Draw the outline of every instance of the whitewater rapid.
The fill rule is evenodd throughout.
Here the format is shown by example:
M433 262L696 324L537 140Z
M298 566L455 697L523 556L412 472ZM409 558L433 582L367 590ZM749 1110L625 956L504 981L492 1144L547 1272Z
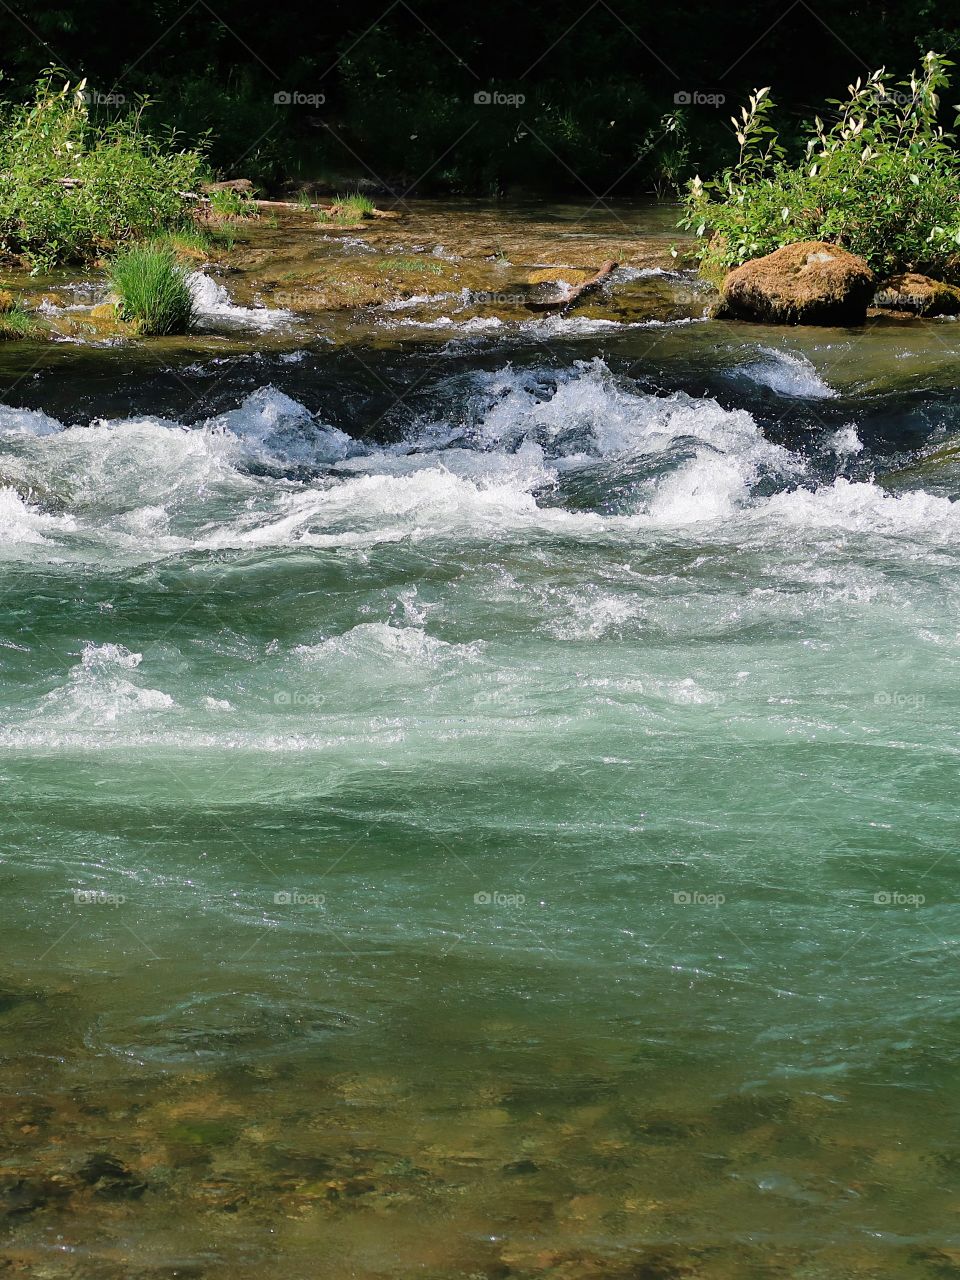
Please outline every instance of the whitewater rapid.
M643 392L595 358L559 371L504 368L459 380L438 397L444 411L424 417L399 441L378 444L322 421L286 393L268 385L247 396L239 407L190 427L149 415L72 427L39 412L0 407L4 486L0 490L0 556L45 554L83 560L148 560L158 555L276 547L348 548L391 542L565 537L590 541L702 538L751 542L816 539L826 532L922 540L960 529L960 512L952 501L920 490L894 495L875 481L814 473L809 457L770 441L747 410L725 408L711 398ZM823 440L820 452L843 462L863 449L853 424ZM795 379L803 367L785 366Z

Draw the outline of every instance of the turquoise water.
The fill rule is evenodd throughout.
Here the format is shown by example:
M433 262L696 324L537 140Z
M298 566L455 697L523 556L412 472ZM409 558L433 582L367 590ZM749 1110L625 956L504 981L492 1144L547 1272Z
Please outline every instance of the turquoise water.
M0 944L6 1250L16 1271L44 1276L812 1277L955 1274L960 1157L953 1131L958 1023L955 798L960 700L960 524L951 462L915 466L924 449L950 441L956 415L954 328L794 334L701 324L610 331L575 323L538 334L440 335L428 345L367 353L350 377L323 346L227 369L216 412L156 416L157 387L144 376L136 415L110 415L111 386L88 379L75 412L63 411L63 368L0 408L2 603L3 932ZM391 408L377 383L404 367L413 390Z

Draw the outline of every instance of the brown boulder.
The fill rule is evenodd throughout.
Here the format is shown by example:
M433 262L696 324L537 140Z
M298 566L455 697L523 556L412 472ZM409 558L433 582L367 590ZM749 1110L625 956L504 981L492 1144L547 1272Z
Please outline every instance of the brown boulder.
M721 287L721 301L714 314L719 317L780 324L849 325L863 323L874 289L874 274L863 259L826 242L809 241L791 244L760 258L749 261L729 272Z
M234 192L240 194L250 195L253 191L253 182L248 179L243 178L202 184L201 191L207 195L219 192Z
M917 273L908 272L889 277L880 284L873 300L873 306L923 316L954 315L960 313L960 290L951 286Z

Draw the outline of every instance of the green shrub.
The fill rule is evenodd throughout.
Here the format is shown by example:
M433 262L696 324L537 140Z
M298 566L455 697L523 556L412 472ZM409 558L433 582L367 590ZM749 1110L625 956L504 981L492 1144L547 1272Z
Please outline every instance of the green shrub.
M701 238L699 255L704 273L710 275L793 242L811 239L828 241L862 256L879 275L911 269L937 275L956 275L960 258L960 157L938 121L939 93L948 83L947 70L952 64L936 53L927 53L919 70L893 92L887 88L882 69L848 87L848 100L831 102L836 117L828 127L818 116L806 129L807 143L802 161L789 162L771 120L772 105L768 89L757 90L734 123L741 151L735 165L710 182L692 180L681 224Z
M18 302L14 302L12 306L0 310L0 341L22 339L37 336L41 327L35 316L29 312Z
M213 213L220 217L236 218L253 217L257 216L259 211L252 199L232 189L224 189L212 192L210 196L210 207Z
M96 129L91 123L82 80L76 87L60 82L52 70L39 79L32 103L0 107L0 250L23 257L36 270L67 262L89 262L122 241L148 237L185 224L188 220L183 194L197 186L201 161L198 152L178 150L151 137L140 128L144 103L134 112Z
M181 263L198 263L210 259L216 251L215 240L213 234L196 226L187 226L168 233L157 239L156 244L168 248Z
M119 253L110 264L108 275L113 290L119 299L118 312L120 318L136 325L140 333L150 336L164 336L187 333L194 322L194 304L184 269L179 263L174 252L167 245L131 245Z

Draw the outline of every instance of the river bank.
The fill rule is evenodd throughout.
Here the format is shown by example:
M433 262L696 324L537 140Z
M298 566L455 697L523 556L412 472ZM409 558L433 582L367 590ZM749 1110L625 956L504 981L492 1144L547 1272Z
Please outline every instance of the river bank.
M244 320L226 310L229 304L264 311L245 318L261 333L274 327L270 311L309 316L349 342L369 310L403 313L398 317L414 323L437 302L444 302L463 320L510 322L530 318L535 307L588 280L608 258L619 263L616 298L593 303L612 318L677 318L678 299L650 283L662 274L690 264L679 260L689 238L678 235L673 208L626 207L616 216L578 206L555 207L547 217L539 201L505 208L495 202L406 202L385 221L373 220L343 227L319 224L315 211L266 206L261 216L234 220L216 219L208 258L191 246L189 266L204 270L212 283L201 289L198 303L204 328L216 328L216 321ZM133 338L135 334L103 311L107 292L102 273L59 270L38 278L9 270L0 273L0 284L26 306L45 314L53 338L88 340ZM637 208L644 211L643 230L638 232ZM700 291L693 282L688 305ZM585 300L583 314L593 314Z

